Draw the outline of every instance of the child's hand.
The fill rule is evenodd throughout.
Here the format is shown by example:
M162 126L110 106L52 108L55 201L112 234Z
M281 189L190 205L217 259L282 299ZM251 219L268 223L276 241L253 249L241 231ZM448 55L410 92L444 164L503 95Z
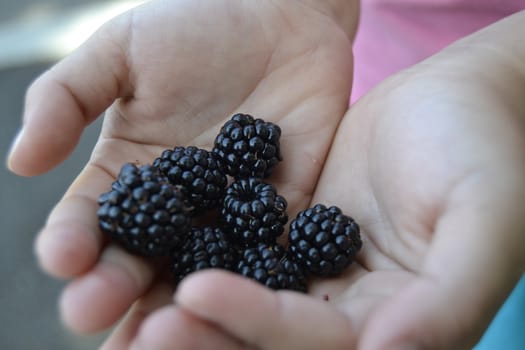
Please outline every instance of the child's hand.
M99 140L87 165L52 212L36 243L36 251L42 267L52 275L73 280L63 291L60 305L65 324L80 332L94 332L110 327L126 313L133 303L156 284L153 269L141 259L106 244L97 226L96 201L99 195L107 190L122 165L127 162L149 163L165 149L178 145L195 145L210 149L220 125L235 112L245 112L278 124L283 129L282 152L286 161L279 165L271 180L288 200L290 216L308 205L338 124L347 108L352 76L351 29L346 33L318 1L152 1L108 23L77 51L37 79L28 91L23 130L9 157L9 167L18 174L30 176L45 172L64 160L74 148L84 128L108 108ZM146 315L131 311L117 334L122 341L115 348L126 348ZM348 27L356 27L357 11L353 11L353 21Z

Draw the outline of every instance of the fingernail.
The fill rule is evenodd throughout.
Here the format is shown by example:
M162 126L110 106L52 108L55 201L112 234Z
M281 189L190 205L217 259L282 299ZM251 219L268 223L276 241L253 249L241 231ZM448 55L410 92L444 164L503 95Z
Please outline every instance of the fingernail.
M17 134L9 149L7 156L7 165L8 169L13 170L11 164L12 166L12 157L16 150L19 146L20 143L23 138L24 133L24 129L22 128Z

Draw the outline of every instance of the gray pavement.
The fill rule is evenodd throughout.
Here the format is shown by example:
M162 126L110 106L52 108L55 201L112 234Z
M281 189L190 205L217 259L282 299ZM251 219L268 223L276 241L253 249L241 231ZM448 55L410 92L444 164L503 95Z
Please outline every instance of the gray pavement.
M88 158L100 127L99 121L87 130L74 154L64 163L52 171L39 177L27 178L18 177L8 172L4 165L0 167L0 221L2 225L0 240L0 350L28 350L39 349L62 350L79 350L96 349L101 341L102 335L86 337L74 335L61 324L57 308L57 302L63 282L52 279L40 271L33 254L33 239L51 209ZM0 70L0 152L5 157L12 139L20 125L25 91L29 83L52 63L43 64ZM31 12L34 6L51 8L90 3L95 1L81 0L29 1L20 0L16 1L0 1L0 23L7 20L11 21L18 17Z

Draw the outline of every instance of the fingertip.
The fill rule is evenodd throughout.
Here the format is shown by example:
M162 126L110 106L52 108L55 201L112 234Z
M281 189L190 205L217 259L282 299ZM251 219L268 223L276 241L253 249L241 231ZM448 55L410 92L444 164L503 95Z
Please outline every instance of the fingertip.
M37 237L34 244L34 249L39 265L43 271L56 278L71 278L80 275L90 269L97 261L100 251L100 244L87 229L79 225L71 225L65 227L61 225L57 227L51 226L45 227Z
M61 320L64 325L70 330L78 334L88 334L93 333L101 327L96 326L91 320L94 317L88 313L84 318L82 305L85 303L85 293L78 294L81 290L78 285L86 285L85 281L73 281L64 288L59 298L58 306ZM91 285L90 290L94 288Z
M138 258L130 256L116 248L108 248L94 268L85 274L69 283L60 295L59 306L62 322L72 330L81 334L89 334L107 329L120 319L137 299L147 290L153 278L153 271Z
M128 94L129 88L125 49L129 32L129 16L122 16L123 20L109 22L70 55L36 78L28 88L26 92L23 117L24 131L12 146L7 159L7 167L14 173L24 176L33 176L47 172L67 158L76 146L85 127L100 115L122 94Z
M136 339L140 329L155 311L163 308L163 307L172 303L173 286L169 283L165 281L160 281L137 301L115 328L112 329L111 334L107 337L99 350L130 349L130 343ZM151 350L151 347L146 347L146 349Z
M62 323L69 329L75 333L80 334L93 334L104 330L113 325L125 312L129 305L123 305L122 301L114 293L107 291L107 287L100 281L98 276L89 275L78 280L72 282L65 288L60 296L59 303L59 310ZM123 295L122 299L129 299L128 295Z
M199 271L191 274L182 280L178 287L174 297L177 304L191 306L192 308L196 307L200 309L206 308L206 304L210 301L216 300L220 300L222 296L227 297L231 294L230 291L235 290L241 293L244 288L253 284L255 288L265 288L259 285L255 285L255 282L225 270L217 269L206 269L208 270Z
M132 349L169 349L169 345L166 348L166 344L170 344L171 341L179 339L184 339L185 334L178 334L184 319L180 317L178 313L171 307L167 306L154 312L150 317L146 318L140 327L137 335L131 346Z
M60 278L69 278L81 275L93 267L98 260L104 245L105 238L99 228L96 213L98 205L89 193L83 195L81 191L92 191L96 192L99 179L104 177L99 174L85 175L89 172L85 169L77 179L82 178L82 181L76 179L75 183L82 182L82 186L78 185L74 193L70 188L70 194L64 196L53 209L49 215L45 226L39 233L34 243L34 251L38 261L43 270L53 276Z
M136 350L140 349L149 350L188 349L247 349L240 341L213 324L199 318L183 309L170 305L158 310L152 314L145 320L140 329L130 348Z
M39 78L29 87L26 97L24 116L24 125L21 132L17 136L8 156L8 167L17 174L24 176L34 176L47 172L66 159L76 146L87 123L82 111L75 99L65 87L54 80L49 71Z

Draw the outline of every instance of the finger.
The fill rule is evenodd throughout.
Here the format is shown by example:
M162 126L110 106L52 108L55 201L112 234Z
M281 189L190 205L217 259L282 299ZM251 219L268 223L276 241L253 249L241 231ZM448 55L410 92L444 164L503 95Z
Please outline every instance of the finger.
M102 249L104 238L98 226L98 220L96 216L98 196L109 190L119 171L121 164L128 162L147 162L151 157L152 151L146 147L120 141L105 140L99 142L90 162L82 171L71 185L64 196L49 215L45 227L40 231L35 244L35 251L42 268L51 275L62 278L71 278L84 273L94 266ZM104 149L101 154L97 154L98 149Z
M42 75L29 87L26 97L23 125L10 151L8 158L8 166L12 171L21 175L30 176L45 172L65 159L75 147L84 128L99 115L118 97L129 93L128 71L126 61L126 45L128 33L129 14L121 16L104 26L76 51Z
M137 350L184 350L188 349L233 350L251 349L251 347L240 342L212 324L197 317L188 312L176 307L172 305L157 311L150 316L148 318L141 327L137 338L131 345L130 349Z
M346 317L326 301L294 292L275 292L245 278L221 271L205 271L188 277L180 286L175 296L177 305L203 319L221 326L225 330L247 343L261 349L349 349L355 342L352 325Z
M109 337L105 341L99 350L112 350L129 349L132 342L137 336L139 329L146 318L156 310L164 306L172 303L173 287L169 283L159 282L134 304L127 314L111 333Z
M495 180L484 182L479 174L475 174L458 185L451 193L448 206L437 223L434 241L420 276L380 308L371 318L360 345L360 349L411 348L439 349L448 348L469 349L477 342L498 309L509 294L523 272L525 261L522 245L516 243L522 235L525 220L520 212L525 194L515 190L524 186L516 186L508 176L498 174Z
M112 149L106 158L108 164L103 168L92 163L88 164L70 187L64 197L51 213L47 223L37 239L36 250L40 263L44 269L53 275L61 277L77 277L63 292L60 303L63 321L71 328L82 333L88 333L104 329L116 322L128 309L150 286L154 273L153 267L143 259L126 253L117 247L110 246L103 251L104 238L98 227L96 215L97 199L100 193L106 192L116 175L120 164L113 159L127 159L126 151L130 151L134 158L147 159L147 150L140 149L134 152L132 144L124 148L111 145L106 142L106 147Z
M35 250L40 266L48 273L59 278L69 278L77 276L87 271L94 266L100 254L104 239L99 229L96 214L98 208L97 196L107 190L114 179L113 175L97 167L88 165L77 178L64 197L56 206L50 214L44 227L39 233L35 242Z
M102 244L102 238L97 230L95 213L96 205L91 200L81 197L71 197L61 201L54 209L55 214L52 218L40 232L35 243L35 251L39 264L44 271L53 276L61 278L68 278L82 274L92 266L98 258Z
M117 247L109 246L104 252L95 267L87 273L71 282L64 290L60 299L60 309L63 322L70 328L79 333L91 333L103 330L111 326L123 317L123 316L136 300L144 294L151 284L154 276L152 267L147 265L142 258L130 255Z

